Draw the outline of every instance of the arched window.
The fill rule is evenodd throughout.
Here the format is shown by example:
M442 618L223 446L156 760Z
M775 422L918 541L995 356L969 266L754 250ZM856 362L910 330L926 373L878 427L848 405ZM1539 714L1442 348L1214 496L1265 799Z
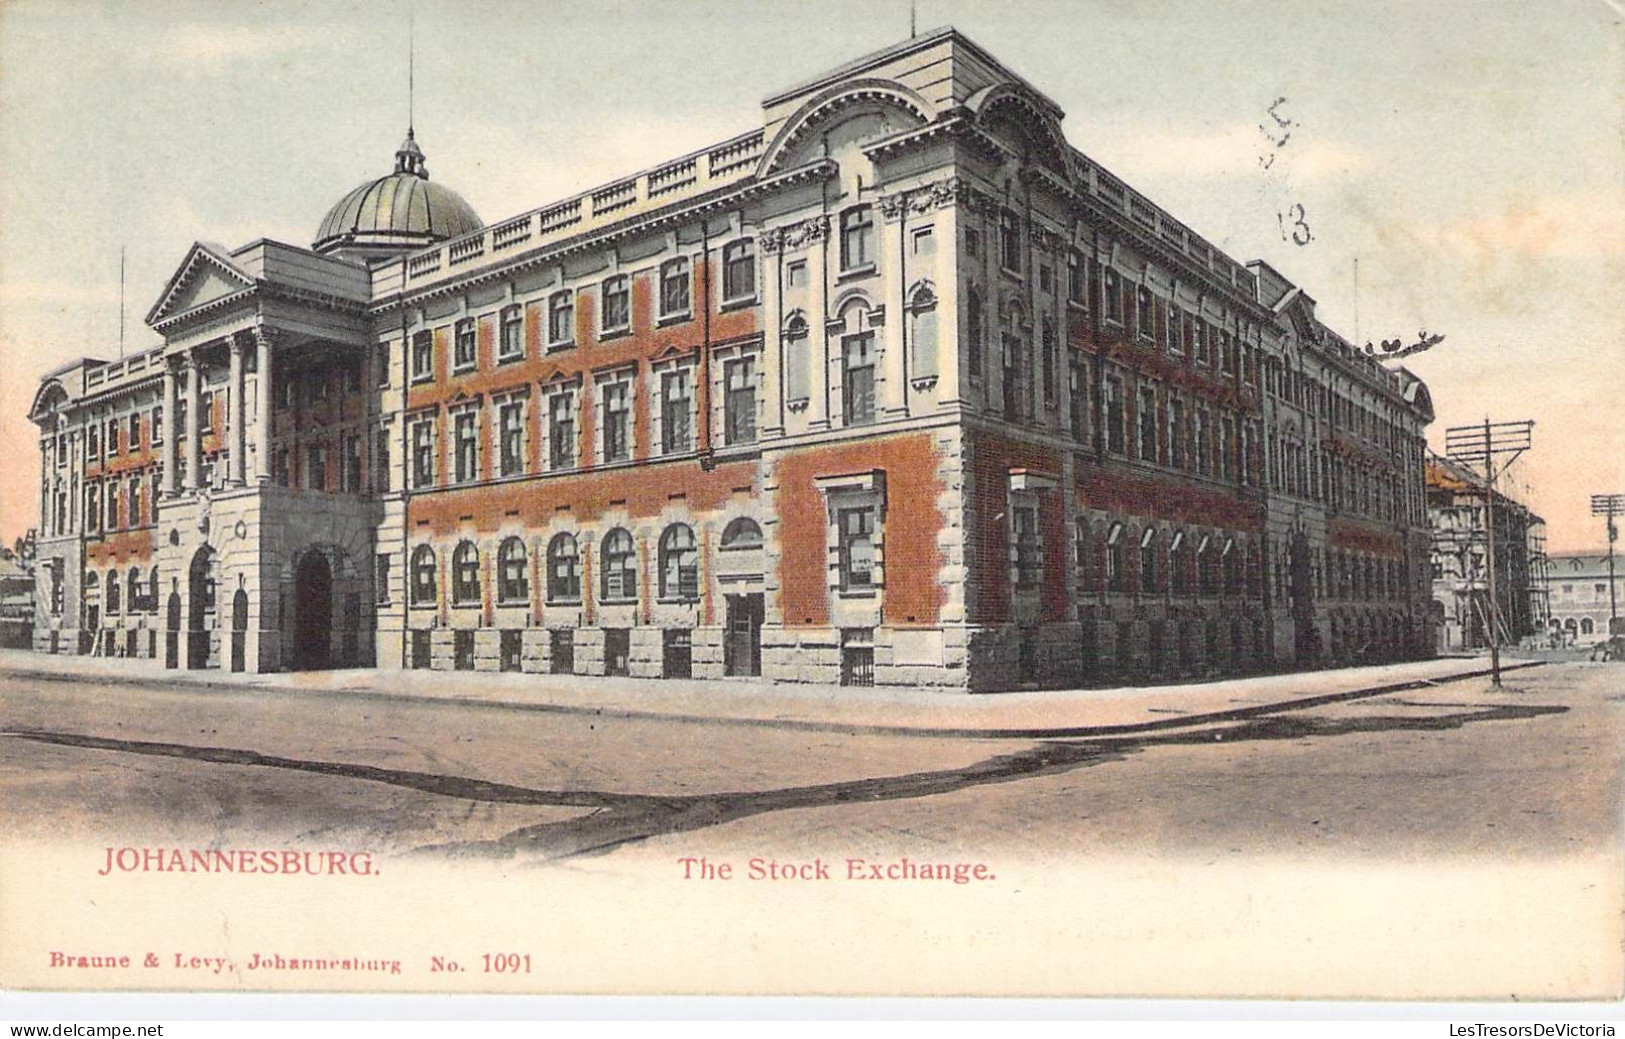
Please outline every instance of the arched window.
M660 269L660 313L663 318L685 315L691 312L689 261L683 257L678 257L665 262Z
M1026 378L1028 374L1027 347L1024 334L1030 331L1030 326L1024 328L1022 315L1019 307L1012 305L1006 312L1002 337L1002 353L1003 413L1006 420L1013 421L1026 415L1029 409Z
M1128 590L1128 582L1124 526L1122 522L1112 522L1105 539L1106 551L1104 559L1105 571L1105 583L1108 589L1115 592L1123 592Z
M578 601L581 595L577 541L571 533L559 533L552 538L547 549L547 595L550 602Z
M937 326L937 301L930 284L920 284L910 297L908 310L911 371L911 378L928 378L938 375Z
M158 566L153 566L149 573L146 606L151 613L156 614L159 608L160 588Z
M1172 590L1175 594L1182 595L1191 593L1191 572L1192 546L1184 531L1175 533L1170 546L1170 562Z
M786 400L790 402L806 402L810 396L811 356L808 324L804 316L798 312L786 324L783 335L784 351L784 379Z
M569 290L562 290L549 297L549 345L556 346L572 343L574 339L574 320L573 293Z
M1583 635L1590 635L1594 633L1594 624L1590 617L1581 619L1580 624L1580 633Z
M604 280L601 287L602 317L601 329L606 332L626 330L630 323L630 294L628 277L622 275L616 275Z
M601 596L606 601L618 601L635 600L637 593L637 578L635 549L632 535L623 528L616 528L605 535L601 548Z
M972 285L967 287L966 304L967 334L967 371L971 377L981 377L983 365L984 317L982 294Z
M528 563L525 545L520 537L509 537L502 542L498 551L498 600L507 603L521 603L529 599Z
M472 541L462 541L455 550L452 559L452 596L455 604L478 604L481 599L479 551Z
M692 528L679 522L668 527L662 535L659 546L660 597L690 600L698 597L698 556L696 543Z
M434 550L428 545L418 545L412 553L410 571L410 600L413 605L424 605L433 604L437 597L437 566Z
M144 603L140 569L132 567L126 576L127 585L126 608L128 612L135 613L143 607Z
M107 613L111 615L120 612L121 599L120 592L121 587L118 575L115 570L108 570L106 579L107 601Z
M720 546L723 551L736 550L759 549L763 544L763 535L760 527L754 520L747 517L738 517L729 523L722 533Z
M1155 528L1147 528L1142 535L1139 548L1140 560L1140 591L1145 594L1151 594L1161 590L1157 561L1158 548Z

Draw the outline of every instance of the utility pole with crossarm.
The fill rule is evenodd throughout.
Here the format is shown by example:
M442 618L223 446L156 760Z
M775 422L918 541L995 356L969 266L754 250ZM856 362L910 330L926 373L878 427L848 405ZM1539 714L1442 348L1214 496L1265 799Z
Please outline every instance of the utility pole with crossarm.
M1486 479L1484 491L1487 547L1487 623L1491 654L1493 686L1501 687L1500 658L1500 623L1497 590L1495 523L1495 486L1497 478L1519 456L1532 446L1533 420L1493 423L1486 417L1481 425L1453 427L1446 430L1446 457L1470 467L1480 466Z
M1608 494L1591 496L1591 515L1606 517L1608 550L1609 589L1610 605L1609 636L1623 634L1618 615L1615 573L1614 544L1619 534L1614 517L1625 514L1625 494Z

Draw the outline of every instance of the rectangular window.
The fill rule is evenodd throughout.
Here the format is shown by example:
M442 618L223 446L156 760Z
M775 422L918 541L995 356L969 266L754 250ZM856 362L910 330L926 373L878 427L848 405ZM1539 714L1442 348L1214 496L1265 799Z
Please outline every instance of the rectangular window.
M607 384L603 390L603 457L605 462L625 461L631 457L630 431L630 406L629 383L624 380Z
M477 414L471 410L464 410L454 417L455 480L459 483L471 482L478 478Z
M576 439L573 398L569 393L555 394L550 400L549 465L551 469L566 469L575 466L575 451Z
M1167 309L1165 325L1165 345L1167 350L1176 354L1182 352L1182 328L1184 316L1180 308L1176 305L1171 304Z
M419 331L412 336L412 381L416 382L432 380L434 376L433 353L433 340L432 333L428 331Z
M363 465L363 441L359 435L346 435L343 439L343 468L341 472L342 490L347 493L356 493L360 491Z
M212 392L204 392L200 398L198 422L200 434L208 434L214 432L214 405L216 394ZM114 442L110 439L109 446L109 452L114 451ZM325 380L321 380L317 385L325 385Z
M390 589L391 553L376 553L375 558L375 603L386 604L390 602Z
M801 288L807 285L807 265L805 260L790 261L786 266L786 284L788 288Z
M866 591L874 587L874 556L875 508L871 506L838 510L840 586L842 591Z
M324 445L311 445L307 447L304 487L309 490L325 490L326 479L327 452Z
M1035 588L1040 582L1042 562L1036 509L1030 506L1016 506L1011 510L1014 553L1015 581L1017 588Z
M1054 289L1054 279L1053 270L1049 264L1042 262L1039 266L1039 287L1040 291L1048 293L1053 293Z
M283 487L290 487L292 479L291 474L291 458L289 450L285 448L275 450L274 459L274 477L277 484Z
M522 307L510 306L502 311L499 353L499 362L510 362L524 358L524 319Z
M477 366L477 336L474 319L463 319L455 324L455 342L453 368L455 373L470 370Z
M138 413L128 416L127 433L127 450L134 451L138 449L140 444L140 417Z
M1088 291L1087 276L1087 259L1076 251L1068 255L1068 302L1081 306L1087 306Z
M1154 315L1155 307L1152 293L1148 287L1140 286L1137 292L1136 316L1137 320L1137 332L1140 338L1150 340L1154 339Z
M688 261L682 257L665 262L661 267L660 284L661 316L667 318L685 316L691 313L690 275Z
M1122 291L1121 280L1116 269L1108 268L1103 273L1104 316L1107 321L1119 324L1123 323Z
M511 401L502 404L499 409L500 446L500 472L502 476L512 476L521 473L524 468L524 406L522 401Z
M374 352L374 373L375 386L379 388L389 387L391 379L390 365L391 359L391 344L387 342L382 342L375 345Z
M1068 368L1068 381L1070 416L1070 428L1073 438L1080 442L1088 442L1089 405L1087 386L1087 376L1086 361L1075 351L1068 351L1073 354Z
M1107 377L1105 391L1105 411L1107 446L1110 452L1121 455L1126 452L1126 401L1124 387L1120 377Z
M875 353L872 334L867 332L843 338L843 376L842 389L843 411L846 426L872 423L875 418Z
M574 309L572 292L566 290L553 294L549 302L549 344L551 348L560 348L574 345Z
M915 257L924 258L934 257L936 250L934 228L927 227L915 230L911 236L912 252Z
M628 330L630 324L630 301L629 279L625 276L615 276L605 280L601 287L602 311L602 329L605 333Z
M756 436L756 403L754 357L743 357L728 362L725 373L726 383L725 408L725 443L729 445L754 443Z
M692 385L689 373L685 368L663 373L661 383L661 429L662 453L669 454L685 452L692 449Z
M1186 449L1186 427L1185 404L1176 398L1169 402L1167 419L1168 425L1168 439L1170 462L1174 467L1184 469L1189 467Z
M414 488L424 488L432 486L434 482L435 440L435 430L433 420L421 420L412 425L412 484Z
M1139 459L1150 462L1158 462L1156 398L1152 389L1141 389L1138 400L1139 446Z
M1013 212L1005 211L1000 214L1000 265L1006 270L1019 275L1024 269L1019 218Z
M378 494L388 493L390 489L390 429L384 428L376 431L374 437L375 443L373 465L370 473L373 491Z
M735 301L753 298L756 294L756 262L754 242L751 238L729 243L723 250L723 297L725 301Z
M851 271L872 268L875 262L874 224L872 206L863 205L847 210L841 217L841 229L840 252L842 271Z

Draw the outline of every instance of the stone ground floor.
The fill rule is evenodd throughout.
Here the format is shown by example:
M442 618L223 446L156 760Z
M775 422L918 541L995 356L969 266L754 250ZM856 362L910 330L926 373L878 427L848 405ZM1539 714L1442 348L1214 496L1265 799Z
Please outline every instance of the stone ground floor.
M669 679L760 678L774 683L909 687L971 692L1152 683L1418 659L1432 640L1403 615L1390 609L1341 608L1324 611L1306 645L1291 620L1248 600L1124 600L1084 606L1075 621L976 626L783 627L764 623L759 595L731 601L722 625L509 627L433 626L358 631L336 641L327 670L377 666L410 670L490 672ZM165 625L162 613L128 612L95 629L37 630L33 649L42 653L161 661L168 669L252 671L249 644L257 632L218 625L194 631Z

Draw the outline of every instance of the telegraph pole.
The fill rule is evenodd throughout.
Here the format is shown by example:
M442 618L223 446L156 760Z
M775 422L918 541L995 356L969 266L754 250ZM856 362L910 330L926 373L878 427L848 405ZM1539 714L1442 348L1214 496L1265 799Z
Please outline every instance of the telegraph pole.
M1608 634L1612 636L1621 633L1618 617L1615 572L1614 544L1618 535L1615 519L1616 515L1625 514L1625 494L1613 494L1609 495L1592 495L1591 500L1592 515L1606 517L1608 550L1610 617Z
M1488 607L1486 613L1492 665L1492 684L1499 689L1501 685L1500 652L1500 613L1496 596L1495 488L1497 476L1532 445L1533 420L1493 423L1486 417L1482 425L1452 427L1446 430L1446 456L1469 467L1477 464L1482 466L1486 481L1484 490L1488 577L1487 581ZM1505 461L1497 466L1497 457L1505 457Z

